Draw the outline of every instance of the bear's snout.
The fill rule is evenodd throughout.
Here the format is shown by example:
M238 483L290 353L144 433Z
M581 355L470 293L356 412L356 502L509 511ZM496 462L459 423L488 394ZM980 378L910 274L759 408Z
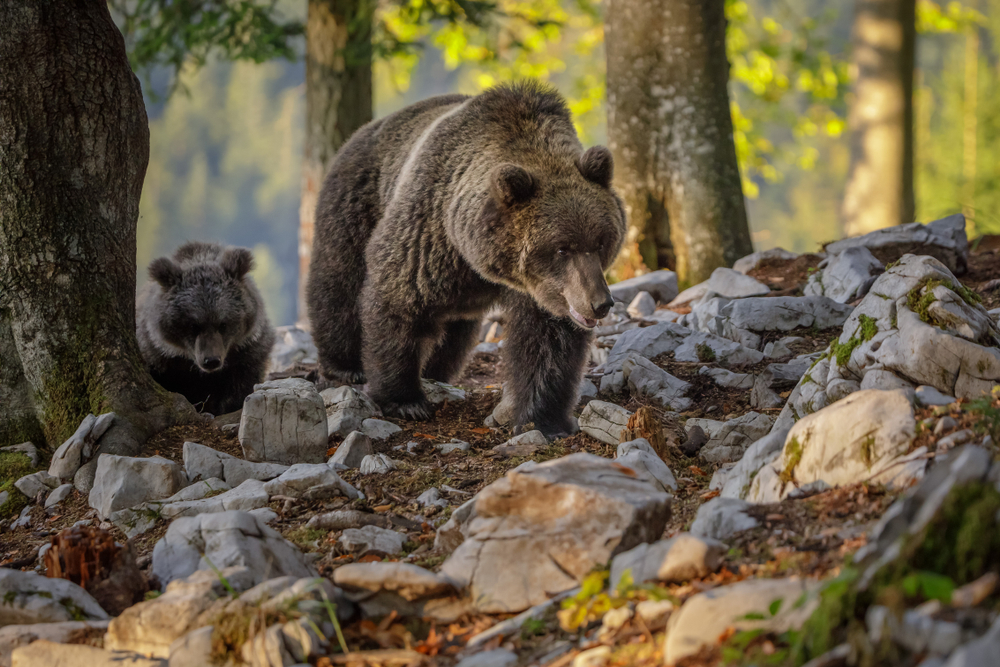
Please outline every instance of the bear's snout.
M202 371L208 373L218 371L223 367L226 355L226 346L222 336L218 331L203 333L196 338L194 352L195 362Z

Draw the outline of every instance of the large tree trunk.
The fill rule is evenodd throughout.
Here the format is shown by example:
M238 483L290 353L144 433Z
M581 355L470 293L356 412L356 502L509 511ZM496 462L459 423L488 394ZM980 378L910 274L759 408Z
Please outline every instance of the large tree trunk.
M666 267L674 260L681 281L695 283L705 279L719 266L729 265L752 250L734 143L727 86L729 65L726 58L724 0L611 0L606 12L606 35L609 145L615 157L616 185L626 204L631 229L618 268L621 278L642 270Z
M372 27L374 3L369 0L309 0L306 33L306 124L301 202L300 207L298 316L301 321L306 317L305 292L313 241L316 201L325 176L337 151L356 130L372 119Z
M171 423L179 413L190 419L194 413L183 399L158 387L143 366L135 336L136 228L139 198L149 153L149 131L139 83L129 68L123 39L112 21L106 3L99 0L7 0L0 4L0 157L0 349L3 353L0 396L18 394L21 407L30 405L47 443L54 447L73 432L87 413L117 412L119 419L101 442L101 451L132 453L147 436ZM5 404L0 413L0 433L8 441L19 441L33 427L12 425Z
M845 236L850 236L913 221L915 213L913 178L913 78L915 47L915 0L856 0L852 40L852 67L855 79L854 95L849 114L851 159L842 212Z

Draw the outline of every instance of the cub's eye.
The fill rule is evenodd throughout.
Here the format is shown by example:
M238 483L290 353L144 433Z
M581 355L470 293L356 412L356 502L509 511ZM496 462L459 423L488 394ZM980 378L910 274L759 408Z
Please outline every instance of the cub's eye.
M564 257L568 255L570 251L568 247L562 247L557 250L558 255L560 256L564 256Z

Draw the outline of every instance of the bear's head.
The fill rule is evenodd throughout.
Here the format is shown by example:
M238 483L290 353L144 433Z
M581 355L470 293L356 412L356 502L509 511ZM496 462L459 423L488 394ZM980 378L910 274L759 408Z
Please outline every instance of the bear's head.
M170 347L175 354L191 359L202 372L210 373L223 369L228 353L252 334L258 315L258 304L246 275L253 268L253 256L247 248L227 247L215 259L205 258L181 263L166 257L154 260L149 267L149 275L160 287L162 291L154 324L158 340Z
M612 189L613 161L610 151L603 147L593 147L582 154L570 168L533 169L509 163L499 165L491 171L490 195L484 208L484 225L495 235L497 249L485 258L487 277L530 294L540 307L556 316L569 318L582 328L591 329L609 312L613 302L604 274L619 252L627 228L622 203Z

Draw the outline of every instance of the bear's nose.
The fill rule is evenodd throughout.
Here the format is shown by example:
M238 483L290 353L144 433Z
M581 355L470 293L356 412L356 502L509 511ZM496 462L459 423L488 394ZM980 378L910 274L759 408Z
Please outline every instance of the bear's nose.
M203 359L202 366L205 370L215 370L221 367L221 361L220 357L213 356L211 357L206 357Z
M594 313L595 319L602 319L608 314L614 303L611 294L606 292L601 300L593 302L591 305Z

